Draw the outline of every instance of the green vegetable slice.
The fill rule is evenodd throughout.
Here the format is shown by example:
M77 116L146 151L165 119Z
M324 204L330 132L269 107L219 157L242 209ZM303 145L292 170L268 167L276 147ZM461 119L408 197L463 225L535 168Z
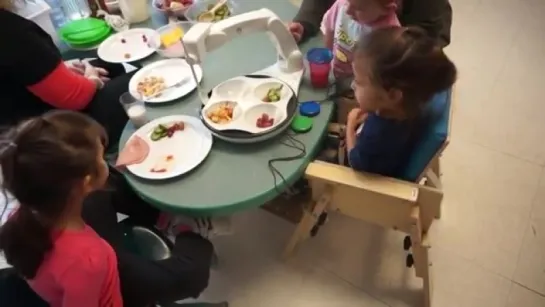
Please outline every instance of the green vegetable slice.
M162 133L157 133L155 130L151 135L150 137L152 141L157 141L164 137L164 134Z

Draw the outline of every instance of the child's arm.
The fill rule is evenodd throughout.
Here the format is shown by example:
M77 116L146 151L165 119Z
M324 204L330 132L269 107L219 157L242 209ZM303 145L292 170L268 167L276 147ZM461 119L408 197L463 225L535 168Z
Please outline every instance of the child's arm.
M349 152L356 147L357 132L356 131L357 127L362 124L369 115L359 108L355 108L350 111L347 117L346 136L346 143L347 151Z
M333 32L327 32L325 33L324 34L324 44L327 48L331 50L333 47Z
M384 141L376 131L370 131L374 128L364 126L363 130L357 136L355 130L347 130L346 140L349 164L354 170L380 174L387 174L389 170L388 163L382 158L384 158L383 154L387 154L382 144Z
M388 176L393 176L400 164L405 158L403 155L407 154L402 150L406 147L408 128L382 119L375 115L370 114L366 120L362 131L357 136L353 131L349 136L347 127L347 140L348 158L350 166L356 170Z
M336 16L338 15L338 11L340 6L339 3L341 1L336 1L326 13L325 13L320 26L321 31L324 36L324 43L327 48L332 49L333 45L334 34L336 21Z

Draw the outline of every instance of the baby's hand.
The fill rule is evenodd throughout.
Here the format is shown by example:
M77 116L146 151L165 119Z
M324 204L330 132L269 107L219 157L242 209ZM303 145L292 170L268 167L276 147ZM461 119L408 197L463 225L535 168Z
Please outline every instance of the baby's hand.
M304 32L304 28L302 24L298 22L291 22L287 24L287 27L290 32L293 36L296 42L300 42Z
M361 108L353 108L349 113L347 119L347 130L350 131L355 131L358 126L366 119L367 115L366 111L365 113Z

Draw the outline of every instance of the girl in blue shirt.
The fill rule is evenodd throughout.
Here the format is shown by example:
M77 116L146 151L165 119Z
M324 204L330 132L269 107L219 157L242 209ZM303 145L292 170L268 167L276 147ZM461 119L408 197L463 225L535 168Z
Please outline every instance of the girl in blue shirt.
M438 45L421 30L417 28L395 28L376 29L371 33L361 37L357 45L353 63L354 81L352 85L359 107L351 111L348 116L346 131L346 142L348 154L348 162L353 169L393 177L397 177L404 166L419 135L420 127L423 127L426 119L422 110L435 93L449 89L454 84L456 77L456 68ZM356 131L360 125L364 125L358 135Z

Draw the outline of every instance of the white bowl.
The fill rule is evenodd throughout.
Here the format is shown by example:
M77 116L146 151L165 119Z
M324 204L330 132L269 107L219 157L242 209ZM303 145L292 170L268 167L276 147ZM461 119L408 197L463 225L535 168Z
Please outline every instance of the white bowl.
M235 79L233 80L229 80L217 86L214 90L214 95L223 99L237 100L238 99L245 94L247 86L246 81L239 79Z
M176 9L172 9L170 8L164 9L158 6L164 2L161 0L153 0L152 3L152 7L156 10L163 13L168 16L173 15L171 16L180 17L184 17L187 10L188 10L191 5L186 6ZM195 1L193 2L197 1L199 0L193 0Z
M264 103L255 105L247 109L244 114L244 119L247 127L251 127L252 133L258 133L263 131L270 130L277 126L282 122L285 116L277 106L273 104L269 103ZM266 127L257 127L257 120L263 116L264 113L271 119L273 119L273 125Z
M202 112L203 117L207 123L209 125L215 129L220 130L228 130L233 128L233 124L237 124L236 123L242 114L243 111L237 101L223 100L225 101L218 101L211 104L203 109ZM231 121L224 123L215 123L210 119L209 114L219 109L219 108L226 103L228 103L233 106L233 116Z
M208 11L212 7L220 1L218 0L195 0L194 4L189 7L185 13L185 16L188 21L199 22L197 18L200 14ZM235 15L237 12L238 6L234 0L227 0L226 3L229 9L230 13L229 17Z
M272 102L264 101L264 99L267 95L268 91L273 88L277 88L282 87L279 94L280 94L280 100L286 99L290 94L290 90L287 85L281 82L278 82L273 81L269 82L263 83L256 87L254 91L254 94L258 100L263 102L270 103L275 103L277 102Z

